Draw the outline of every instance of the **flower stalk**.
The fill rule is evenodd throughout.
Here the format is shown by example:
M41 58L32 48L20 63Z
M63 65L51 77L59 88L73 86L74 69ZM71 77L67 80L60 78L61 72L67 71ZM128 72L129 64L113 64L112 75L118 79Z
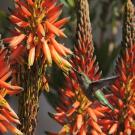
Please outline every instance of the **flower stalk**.
M133 61L135 60L135 52L134 48L135 42L135 32L134 28L135 20L135 8L133 4L130 0L127 0L124 4L124 12L123 33L123 37L121 45L121 52L118 59L116 63L116 73L119 74L119 79L116 80L116 81L111 87L112 94L108 97L112 105L116 108L114 112L106 112L104 116L101 119L104 133L106 134L108 133L113 135L117 134L124 135L126 134L131 135L135 133L134 123L135 119L134 120L135 115L134 111L135 107L135 91L134 87L135 81L135 71L134 69L135 65Z
M4 38L4 42L9 44L9 47L12 53L10 59L14 61L12 64L16 73L15 72L15 77L16 77L15 81L19 81L20 85L24 88L24 92L20 94L19 99L19 112L20 120L22 124L18 126L21 131L26 135L34 135L37 123L37 116L39 108L39 97L42 90L48 86L44 83L47 83L45 75L46 68L52 66L53 60L57 65L57 66L65 72L67 72L71 69L72 65L65 59L69 54L73 53L56 40L56 37L62 38L67 37L63 30L63 26L69 21L69 18L66 18L59 20L58 19L62 11L63 4L57 4L57 0L14 0L15 10L11 10L11 14L9 18L11 22L14 26L14 28L11 32L11 37Z
M112 111L107 107L102 106L99 102L98 102L92 99L92 98L88 100L79 84L77 77L75 72L71 72L70 77L67 76L66 79L65 84L65 88L58 91L60 102L57 106L56 109L57 113L53 114L49 113L50 116L60 124L62 125L62 129L57 133L50 132L46 132L50 135L57 134L64 134L62 135L71 134L93 134L91 135L98 134L104 134L100 125L98 122L99 117L104 116L104 109L102 112L101 108L105 109L107 111ZM101 72L99 71L99 67L97 61L96 63L96 58L93 53L94 51L93 41L92 40L91 25L89 17L89 5L87 0L78 0L76 1L77 7L77 27L76 44L74 49L74 53L75 55L72 59L72 65L79 73L83 72L84 73L88 76L90 80L97 80L101 77Z
M39 109L39 98L41 93L43 89L43 82L42 78L45 71L44 65L42 68L37 65L39 64L35 64L30 68L32 69L28 69L27 66L21 67L23 66L20 66L20 70L19 75L20 83L24 88L25 91L20 94L19 99L19 114L21 125L18 126L19 129L26 135L31 135L35 134L35 132L37 124L37 116Z
M71 51L67 51L68 49L61 44L56 41L56 37L63 38L63 37L67 37L63 30L63 26L69 21L69 17L58 20L58 19L62 11L63 4L61 4L57 5L57 0L52 1L50 0L32 1L30 2L26 0L22 1L23 0L17 0L13 3L15 3L15 10L11 11L11 14L9 18L11 22L15 27L15 29L11 32L12 36L4 39L4 42L9 44L9 47L13 50L21 46L22 44L26 49L26 54L27 58L25 58L25 60L30 68L34 63L35 62L42 57L45 58L42 60L46 62L48 66L51 66L53 60L58 66L58 67L67 72L70 70L71 66L69 62L65 59L66 56L73 53ZM54 56L57 55L57 57Z

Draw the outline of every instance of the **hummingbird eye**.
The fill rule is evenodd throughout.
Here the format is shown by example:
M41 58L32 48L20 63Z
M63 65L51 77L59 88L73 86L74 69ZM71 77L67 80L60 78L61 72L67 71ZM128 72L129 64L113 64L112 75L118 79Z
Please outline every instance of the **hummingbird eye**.
M82 75L80 72L79 74L80 78Z

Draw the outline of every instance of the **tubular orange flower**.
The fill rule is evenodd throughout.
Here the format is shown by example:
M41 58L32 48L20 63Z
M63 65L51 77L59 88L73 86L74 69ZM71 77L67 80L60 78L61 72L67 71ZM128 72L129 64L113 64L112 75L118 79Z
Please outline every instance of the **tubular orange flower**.
M15 10L11 10L11 14L9 18L11 22L14 26L13 30L11 30L11 37L5 38L4 42L8 44L11 51L11 54L9 59L12 64L12 67L15 67L14 74L15 77L14 82L19 78L20 84L25 88L25 92L21 94L19 99L19 103L21 107L19 108L20 120L22 124L18 126L21 131L25 134L34 134L37 123L37 116L39 104L39 98L41 91L44 87L48 92L49 90L48 84L45 77L44 79L43 76L48 66L52 66L53 60L63 71L67 72L71 69L72 65L66 60L67 55L72 54L72 52L61 44L56 41L57 36L61 38L66 37L63 30L63 26L68 22L69 18L66 18L59 20L58 19L62 11L63 4L57 4L57 0L14 0ZM6 88L10 88L10 95L11 94L15 94L11 90L14 89L18 89L17 86L11 86L5 84ZM34 111L29 115L28 108ZM28 120L24 121L24 116ZM35 74L35 78L33 78L33 73ZM21 64L21 66L18 66L17 63ZM4 91L3 94L4 96Z
M83 92L77 80L76 74L74 72L70 72L70 77L66 77L65 85L65 89L64 90L62 89L58 90L60 101L56 108L57 113L53 114L49 113L50 116L60 124L62 125L62 129L61 130L66 128L68 124L68 130L66 130L66 134L71 134L71 135L75 134L86 135L86 134L91 135L104 135L103 129L101 123L99 122L101 117L102 118L105 114L104 113L105 111L112 112L112 110L111 110L107 107L102 106L99 102L92 100L92 99L89 101ZM78 1L77 1L79 6L78 9L79 9L78 13L77 32L76 47L75 45L74 51L75 57L72 58L72 66L79 71L82 71L86 73L91 80L98 80L100 77L101 73L99 72L99 68L96 59L93 54L94 50L92 39L91 28L89 18L89 14L88 1L86 0L80 0ZM51 135L55 134L59 135L59 131L58 133L47 133ZM55 46L50 46L54 48L55 50Z
M60 15L62 11L63 4L56 5L57 1L58 0L42 0L38 1L28 0L16 0L15 3L15 8L16 9L11 12L11 16L9 18L11 21L15 26L14 33L12 33L12 37L5 38L4 41L5 43L9 43L9 45L13 50L17 48L21 45L22 45L27 48L28 52L28 65L31 66L33 65L34 61L38 59L38 57L42 58L42 56L44 57L48 65L52 65L52 60L56 59L55 56L52 56L52 51L49 46L51 44L55 47L56 51L59 55L59 59L63 59L61 61L68 61L62 56L66 57L67 55L72 53L71 51L66 48L62 45L61 45L55 40L55 36L63 37L67 37L66 36L61 28L62 28L64 24L68 22L69 18L65 18L57 21L57 20ZM70 67L67 68L64 62L62 67L58 62L55 63L63 70L69 71ZM42 52L41 51L39 55L39 48L41 48ZM36 55L38 51L38 55L34 56Z
M49 66L50 65L52 64L52 59L49 47L47 43L48 42L44 40L46 39L42 39L42 49L45 56L47 60Z
M135 61L135 49L134 51L135 45L135 32L134 27L135 21L134 23L135 17L135 8L131 1L129 0L125 3L124 23L123 28L123 38L121 46L121 54L118 59L116 63L116 73L120 76L118 80L111 86L112 93L113 93L109 98L111 102L115 107L115 111L110 113L111 112L105 113L105 115L101 119L103 123L102 124L104 131L106 134L108 133L113 135L118 134L123 135L127 135L125 134L131 135L135 133L135 112L134 114L135 106Z
M11 133L18 135L22 135L24 134L15 127L8 122L7 121L3 121L3 125L9 130L11 131Z
M30 51L29 51L28 64L29 66L33 65L35 57L35 47L31 47Z
M18 44L19 44L24 40L25 36L24 34L20 34L19 36L14 36L9 38L5 38L4 41L5 43L9 43L9 46L13 48L16 48Z
M20 45L15 49L14 49L12 53L10 55L9 60L11 64L16 63L14 62L19 61L19 58L23 56L21 55L25 52L26 48L22 45Z
M106 94L106 97L115 108L114 111L110 110L108 107L100 105L98 102L92 100L88 101L81 89L78 83L74 73L71 73L71 78L67 77L66 82L65 89L58 90L59 97L61 102L57 105L56 109L57 113L52 115L54 119L63 126L62 129L68 124L67 134L73 134L104 135L108 134L117 135L115 134L122 135L131 135L135 134L135 31L134 27L135 21L134 14L135 16L135 9L131 1L132 0L127 0L125 6L125 15L123 31L123 38L121 55L118 59L116 69L116 73L119 74L119 78L116 81L111 87L112 93L110 94ZM72 66L78 70L84 72L88 75L91 80L95 80L100 78L100 74L98 66L96 63L96 59L93 55L92 37L90 32L91 30L89 26L90 22L89 22L87 17L89 16L88 12L88 5L86 0L80 0L76 2L78 2L79 8L78 22L77 37L78 40L75 49L74 49L76 57L72 59ZM49 135L54 134L59 135L59 131L58 133L48 133ZM74 80L70 79L73 78Z
M4 133L3 134L8 132L8 130L12 132L14 134L22 135L22 133L16 128L15 127L13 124L20 124L20 122L18 116L16 114L5 99L4 98L5 95L10 94L11 94L11 92L15 94L19 92L21 92L19 91L23 89L22 88L18 86L13 86L7 82L6 82L9 77L11 77L12 72L10 67L8 63L9 62L6 57L7 53L8 52L4 49L1 49L0 52L0 133Z
M10 68L10 66L7 62L9 61L5 62L6 57L5 59L5 55L7 55L6 51L7 52L4 48L3 50L0 51L0 88L4 88L8 91L6 92L11 91L19 91L24 89L18 86L14 86L6 82L6 80L10 77L12 72Z

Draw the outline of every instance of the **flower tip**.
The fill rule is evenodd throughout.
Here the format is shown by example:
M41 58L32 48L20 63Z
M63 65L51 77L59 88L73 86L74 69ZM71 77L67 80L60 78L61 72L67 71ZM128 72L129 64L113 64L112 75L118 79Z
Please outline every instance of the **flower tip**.
M20 123L19 119L15 119L14 122L19 125L21 125L21 121Z
M33 66L35 58L35 47L32 47L29 52L28 60L28 64L29 66Z
M24 88L22 87L20 87L20 91L24 91Z
M65 71L64 72L65 77L68 77L69 76L69 72Z
M68 22L71 18L70 15L69 17L67 17Z
M108 134L110 135L116 133L118 127L118 123L114 123L110 129L109 130Z
M30 67L33 66L33 62L29 61L28 62L28 69L32 68Z
M15 134L18 135L25 135L19 130L17 128Z
M50 67L52 66L52 61L50 61L47 63L49 68Z
M47 131L43 132L47 135L56 135L54 134L53 134Z
M49 132L47 131L43 132L47 135L49 135Z
M52 118L54 118L54 114L53 114L49 112L48 111L48 115Z

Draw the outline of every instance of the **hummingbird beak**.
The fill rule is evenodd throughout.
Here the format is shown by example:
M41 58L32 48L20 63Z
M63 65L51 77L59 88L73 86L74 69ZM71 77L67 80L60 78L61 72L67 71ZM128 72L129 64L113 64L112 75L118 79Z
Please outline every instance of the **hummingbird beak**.
M80 74L76 69L72 67L72 69L76 74Z
M78 71L74 68L71 69L74 71L74 72L76 76L78 81L80 80L82 76L81 74L82 73Z
M72 69L71 67L72 71L74 71L77 75L80 74L76 69L72 67ZM70 69L69 73L64 71L64 74L67 76L69 76L69 74L71 71Z
M65 72L67 71L63 71L63 74L67 76L69 76L69 72L71 71Z

